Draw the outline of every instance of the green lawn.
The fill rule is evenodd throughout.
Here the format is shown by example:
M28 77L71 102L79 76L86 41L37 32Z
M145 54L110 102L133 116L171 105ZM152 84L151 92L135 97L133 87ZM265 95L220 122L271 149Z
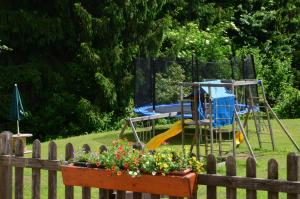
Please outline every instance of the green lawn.
M265 145L262 150L258 146L257 138L253 131L253 124L250 122L250 131L249 138L258 160L257 169L257 177L266 178L267 174L267 161L272 158L276 159L279 164L279 175L280 179L286 179L286 157L287 153L296 151L292 144L281 130L275 121L273 121L274 134L276 145L276 150L272 152L271 145ZM75 150L85 144L89 144L92 150L96 151L99 146L103 144L106 145L110 145L113 139L118 138L119 131L114 132L96 133L63 139L54 140L57 143L58 159L64 159L65 149L65 145L71 142L74 146ZM300 145L300 119L294 119L292 120L284 120L283 122L286 126L298 144ZM238 175L245 176L245 161L247 153L247 147L244 142L237 150L238 153L243 155L237 161ZM25 191L24 189L25 198L31 198L31 169L25 169ZM41 198L47 198L47 171L42 171L42 191ZM168 140L169 144L163 147L171 147L180 148L181 146L180 135ZM58 191L57 189L58 198L64 198L64 188L60 173L58 175ZM48 147L49 142L44 142L42 145L42 158L47 159ZM225 198L225 188L218 188L219 196L221 198ZM75 190L75 198L81 198L81 188L77 187ZM220 165L218 168L218 173L224 174L225 170L224 166ZM98 193L97 189L92 189L92 198L97 198ZM204 198L205 192L204 187L200 186L199 192ZM128 129L125 135L128 139L132 139L132 135ZM266 193L262 192L259 192L259 198L267 198ZM242 197L246 192L242 190L238 192L238 198ZM187 143L190 142L191 138L187 138ZM163 131L165 127L160 127ZM203 155L203 146L201 149ZM32 148L29 144L28 148ZM31 156L29 154L25 156Z

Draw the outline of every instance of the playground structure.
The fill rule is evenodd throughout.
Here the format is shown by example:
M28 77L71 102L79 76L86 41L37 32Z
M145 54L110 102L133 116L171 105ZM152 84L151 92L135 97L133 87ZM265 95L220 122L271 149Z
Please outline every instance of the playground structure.
M183 80L190 80L172 83L178 87L171 92L178 93L177 99L173 98L167 103L159 103L157 99L159 94L155 92L157 81L156 74L167 69L173 62L163 62L165 66L151 67L152 61L144 63L139 63L136 75L139 74L146 85L136 84L143 89L136 87L135 101L137 106L135 112L144 116L128 119L121 132L120 137L124 133L125 129L130 126L136 141L146 143L145 147L152 150L155 149L166 140L178 134L182 133L182 145L185 145L186 136L185 129L188 126L194 126L195 131L191 145L190 152L195 148L197 157L200 158L200 143L204 143L206 156L210 153L218 152L218 156L221 157L232 154L236 157L236 150L238 145L244 141L251 155L255 160L255 156L248 138L248 121L252 118L254 122L256 134L258 139L259 147L262 148L267 142L271 144L273 150L275 150L275 144L271 121L271 116L275 119L299 152L300 150L298 146L267 102L265 93L262 81L255 80L255 69L253 59L254 58L250 56L237 62L237 58L230 62L233 66L229 64L225 64L230 71L222 70L227 73L215 73L217 78L221 77L231 79L229 80L206 80L203 78L212 78L211 74L204 74L205 69L199 69L197 62L192 60L191 64L183 67L191 69L192 79L188 78ZM155 120L170 117L180 117L181 120L177 122L167 131L161 134L156 135L155 128ZM224 62L218 64L214 63L206 63L203 68L209 67L212 72L218 71L218 67L224 66ZM231 143L232 147L231 151L225 151L223 146L226 142ZM146 69L141 70L146 74L148 72L153 75L142 75L141 71L139 67L143 66L145 68L146 63ZM225 132L231 139L222 139ZM137 126L141 127L142 131L140 134L136 127ZM234 76L238 80L232 80ZM149 96L149 88L152 89ZM201 79L201 82L194 80ZM185 74L189 72L186 69ZM141 96L145 98L141 100ZM238 78L245 78L245 80Z
M190 152L192 152L195 145L196 145L196 154L199 159L200 155L199 142L201 142L201 138L204 137L205 147L205 157L209 154L213 154L217 143L218 151L218 156L221 157L226 153L230 153L230 151L222 151L223 142L222 135L223 133L222 128L229 126L231 128L230 132L232 132L232 155L236 156L237 141L240 142L241 138L244 139L251 156L256 159L250 143L248 139L248 122L251 115L255 125L255 129L258 140L259 146L261 149L264 143L270 143L274 151L276 148L271 121L271 117L275 118L284 132L298 151L300 151L299 147L289 133L270 106L267 102L262 80L246 80L234 81L226 80L224 81L212 81L188 83L181 83L181 104L185 103L189 100L194 104L198 104L197 106L193 106L193 122L186 122L183 116L181 117L182 125L182 143L184 146L185 134L185 127L191 125L195 126L195 133L193 141L191 145ZM183 91L183 87L192 87L194 94L192 99L184 99ZM261 115L263 111L264 111L267 122L263 124L262 120L264 120ZM261 88L262 96L258 95L257 88ZM243 95L243 98L239 98L239 95ZM253 90L257 90L254 95ZM264 140L269 137L269 141ZM243 99L243 101L239 101L238 99ZM263 136L267 137L263 140ZM185 109L182 104L182 109ZM244 117L242 122L241 117Z

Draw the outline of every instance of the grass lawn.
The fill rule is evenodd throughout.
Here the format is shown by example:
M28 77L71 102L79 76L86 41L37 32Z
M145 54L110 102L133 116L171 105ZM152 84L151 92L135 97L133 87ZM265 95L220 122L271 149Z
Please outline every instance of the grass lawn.
M257 177L266 178L267 176L267 163L269 159L273 158L277 160L279 164L279 179L286 179L286 155L290 152L294 152L296 150L285 134L281 130L275 121L272 121L274 125L273 125L276 148L273 152L270 144L263 145L263 149L259 149L256 134L254 134L254 126L251 120L250 127L249 139L258 161L257 168ZM65 148L66 143L72 143L75 149L78 149L85 144L89 144L92 150L96 151L99 146L103 144L109 146L113 140L118 138L119 131L114 132L96 133L63 139L54 140L57 145L58 159L64 160ZM243 155L237 159L237 172L239 176L245 176L246 170L245 170L247 151L247 147L244 142L237 150L238 153ZM300 144L300 119L294 119L292 120L284 120L283 122L290 132L299 146ZM31 198L31 169L25 169L25 176L24 178L25 182L24 199ZM47 171L42 172L41 198L47 198ZM168 140L168 145L162 147L168 147L181 148L181 137L180 135ZM58 198L64 198L64 187L60 173L58 173L58 188L57 190ZM44 142L42 145L42 158L47 160L48 152L48 146L49 142ZM218 188L218 194L219 198L225 198L226 194L224 188ZM75 189L75 198L81 198L81 188L77 187ZM200 185L199 193L201 197L205 198L205 187ZM217 172L221 174L225 174L225 168L221 164L218 168ZM98 189L92 189L92 198L98 198ZM245 192L244 190L238 190L238 198L244 198ZM264 192L259 192L258 198L267 198L267 194ZM132 135L128 129L125 135L128 139L133 139ZM186 143L190 143L192 138L187 138ZM203 154L204 151L202 146L201 153ZM26 147L31 149L31 144ZM282 194L280 196L282 197L286 194ZM25 156L29 156L32 154L28 154Z

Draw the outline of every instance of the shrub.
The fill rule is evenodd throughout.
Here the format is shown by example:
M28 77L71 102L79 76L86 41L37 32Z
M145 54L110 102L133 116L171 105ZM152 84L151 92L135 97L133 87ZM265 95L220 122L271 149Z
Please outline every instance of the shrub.
M277 104L274 109L279 115L280 117L287 118L300 118L300 91L297 89L290 87L289 87L285 89Z

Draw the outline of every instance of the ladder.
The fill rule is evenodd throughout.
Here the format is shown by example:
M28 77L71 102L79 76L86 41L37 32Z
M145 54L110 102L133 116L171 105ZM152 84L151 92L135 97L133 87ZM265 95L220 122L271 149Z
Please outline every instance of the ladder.
M261 149L263 146L263 144L270 144L271 142L273 152L275 149L275 145L272 126L271 123L271 117L270 112L267 106L267 102L264 88L262 83L260 84L261 92L257 91L257 96L253 96L253 95L250 84L248 87L249 97L249 113L252 113L253 119L255 125L259 146ZM257 85L257 89L259 88Z
M271 121L271 116L277 121L283 131L298 151L300 151L299 147L288 131L287 129L280 120L267 101L265 91L263 84L263 83L260 79L257 84L257 88L261 88L260 92L258 91L258 96L254 97L249 86L249 91L250 107L251 111L248 113L252 112L257 134L259 145L262 149L262 145L266 143L271 143L272 145L272 149L275 150L275 145L273 131ZM254 103L254 99L256 100L259 105L259 109L263 109L264 111L258 110L260 111L256 111L255 108ZM270 138L271 141L267 141L263 139L264 135L265 135ZM260 93L261 95L260 97L259 95ZM267 120L264 119L266 118Z

